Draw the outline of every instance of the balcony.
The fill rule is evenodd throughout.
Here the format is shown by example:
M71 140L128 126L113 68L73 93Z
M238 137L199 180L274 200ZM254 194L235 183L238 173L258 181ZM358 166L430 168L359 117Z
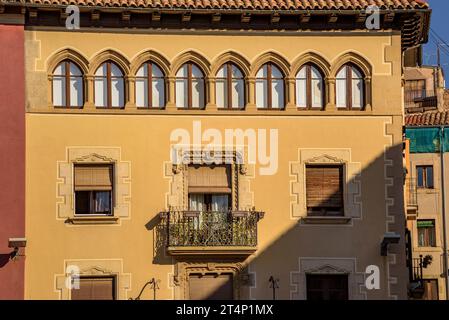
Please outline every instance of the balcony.
M170 255L214 255L247 256L255 252L257 248L257 225L259 220L263 217L264 213L255 211L229 211L225 212L209 211L169 211L161 214L162 221L166 229L167 250Z
M408 113L422 112L430 110L438 109L438 101L437 96L434 90L428 90L420 89L418 90L405 90L405 111Z
M417 184L416 179L408 178L407 178L405 182L406 207L407 209L407 218L412 220L416 219L418 212L417 188Z

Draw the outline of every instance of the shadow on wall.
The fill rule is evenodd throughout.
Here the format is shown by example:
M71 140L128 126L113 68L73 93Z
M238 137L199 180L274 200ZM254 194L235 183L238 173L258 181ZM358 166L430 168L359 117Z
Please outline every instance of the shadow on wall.
M9 261L10 263L11 254L9 253L7 254L0 254L0 268L4 267Z
M356 179L360 181L361 191L362 216L342 225L326 225L305 223L304 219L298 219L294 225L270 243L266 242L273 234L270 227L281 219L291 220L291 211L283 212L274 210L274 206L279 207L279 199L274 200L265 208L258 207L257 200L267 195L255 194L255 204L258 209L266 212L265 218L258 222L259 247L264 246L251 257L242 261L244 266L238 280L232 283L240 283L241 299L273 299L272 283L269 278L279 279L276 295L277 299L300 299L307 298L305 282L295 283L292 274L297 273L298 277L305 274L325 273L332 272L327 269L301 270L300 259L306 258L327 261L338 258L348 261L355 261L354 270L341 269L337 271L348 275L349 299L362 299L366 297L364 291L365 267L373 264L380 268L380 278L381 289L369 293L368 299L387 299L394 295L403 300L407 298L408 272L406 268L405 243L405 220L403 190L404 181L403 170L403 145L399 144L388 149L365 167ZM154 264L172 264L172 258L166 254L167 239L166 226L161 223L158 215L145 225L147 229L154 232ZM396 264L389 264L387 258L380 255L380 245L386 231L400 234L401 238L399 244L389 245L388 253L396 255ZM224 283L211 291L205 299L223 298L222 292L229 289L229 283ZM326 206L339 196L337 192L324 198L322 205ZM262 185L270 185L269 176L258 176ZM324 296L330 299L343 296L329 294L333 289L329 286ZM202 262L219 262L225 259L198 258ZM283 197L288 203L280 204L285 208L291 208L290 196ZM344 187L345 192L354 185L348 180ZM330 267L327 262L323 262L322 268ZM388 277L397 277L396 282L392 278L389 285ZM282 177L290 183L292 177ZM386 166L386 159L391 162L392 166ZM288 165L288 163L281 163L279 167ZM386 201L390 197L395 201Z

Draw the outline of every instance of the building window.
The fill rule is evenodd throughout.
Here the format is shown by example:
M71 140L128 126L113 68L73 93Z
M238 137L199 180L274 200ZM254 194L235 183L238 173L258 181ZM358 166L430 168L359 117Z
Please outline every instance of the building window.
M231 63L225 63L221 68L216 75L216 99L218 108L236 109L240 109L244 108L245 95L245 91L244 86L245 86L243 73L241 71L235 64Z
M322 109L324 106L324 83L322 74L318 68L311 64L305 64L299 71L296 76L296 103L298 108L307 109Z
M205 104L205 89L204 76L202 71L193 63L190 62L183 65L178 71L176 75L176 106L179 108L196 109L200 109L204 108Z
M422 299L425 300L439 300L439 294L438 279L423 279L424 294Z
M322 274L306 274L307 300L348 300L348 275L334 275Z
M88 277L82 276L79 280L79 289L73 288L71 290L71 300L116 300L116 277Z
M336 82L336 88L337 108L342 109L353 110L351 109L359 110L363 109L364 105L364 75L358 68L351 64L345 64L340 70L337 75Z
M265 63L259 70L256 75L256 102L257 108L264 109L284 109L284 77L281 71L274 64L270 63Z
M57 66L53 72L52 87L53 105L57 107L82 107L84 98L83 93L83 75L79 67L74 63L68 60L65 60L57 65Z
M436 247L435 223L435 220L418 220L417 222L418 234L418 246L421 247Z
M417 175L417 186L420 188L426 188L430 189L434 188L434 177L433 166L418 166L416 167Z
M137 72L136 77L136 106L140 108L163 108L165 105L165 80L164 75L160 68L155 64L151 62L147 62L142 65Z
M123 108L125 100L125 89L123 72L116 64L110 61L107 61L98 68L95 74L95 106L103 108Z
M74 169L75 177L74 179L75 183L74 187L75 193L75 215L112 215L113 191L113 169L112 165L86 165L75 165Z
M426 81L425 79L423 80L407 80L405 83L404 92L405 90L405 97L406 101L414 101L414 99L418 99L426 97Z
M189 278L189 296L190 300L233 300L234 296L233 291L234 291L233 284L233 274L225 274L190 274L188 280Z
M189 210L196 211L209 211L221 213L226 213L232 208L231 199L232 190L231 183L231 165L213 165L209 166L205 165L190 165L188 169L188 184Z
M344 216L343 203L343 165L306 165L306 194L307 212L309 216Z

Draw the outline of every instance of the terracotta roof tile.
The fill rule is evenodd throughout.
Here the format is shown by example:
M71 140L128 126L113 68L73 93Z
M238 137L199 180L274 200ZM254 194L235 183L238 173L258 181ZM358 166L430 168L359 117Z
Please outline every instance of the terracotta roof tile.
M19 2L29 4L43 4L47 5L54 4L76 4L82 6L119 7L167 8L166 9L178 8L199 9L213 8L214 9L241 9L250 10L254 9L261 10L360 10L366 8L371 5L375 5L382 9L425 9L429 7L426 0L0 0L0 3L4 3Z
M434 111L412 114L406 115L405 120L405 126L430 126L449 125L449 110L447 111Z

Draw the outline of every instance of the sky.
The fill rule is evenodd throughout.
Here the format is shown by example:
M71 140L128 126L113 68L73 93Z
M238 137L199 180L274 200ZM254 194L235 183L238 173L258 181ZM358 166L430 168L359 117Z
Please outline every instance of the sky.
M423 60L423 64L428 65L437 65L437 47L436 45L437 41L442 42L442 40L448 45L441 45L445 47L441 51L441 63L445 73L446 83L447 88L449 85L449 14L449 0L428 0L432 9L431 24L431 29L429 37L429 42L424 47ZM438 41L438 35L442 39Z

